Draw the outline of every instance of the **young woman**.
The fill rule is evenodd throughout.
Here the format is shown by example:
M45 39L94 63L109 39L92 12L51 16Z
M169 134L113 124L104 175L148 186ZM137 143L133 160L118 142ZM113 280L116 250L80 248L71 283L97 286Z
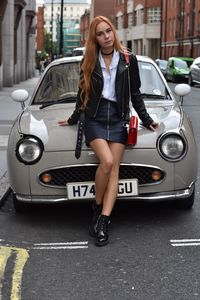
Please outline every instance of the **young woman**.
M95 237L97 246L104 246L109 242L108 233L108 226L110 222L110 216L115 203L118 191L118 179L120 163L122 159L127 140L127 130L125 124L126 118L129 113L129 101L128 72L124 52L124 48L120 42L115 29L111 22L106 18L102 16L98 16L91 22L86 46L86 50L81 68L80 85L75 110L69 119L58 121L60 126L77 124L81 111L85 111L85 116L84 129L86 141L94 151L99 161L99 165L96 172L95 179L96 200L93 206L93 214L89 230L91 236ZM137 60L134 55L129 53L129 66L131 93L131 100L134 107L145 127L154 130L158 127L158 123L154 122L147 112L142 98L140 94L140 80Z

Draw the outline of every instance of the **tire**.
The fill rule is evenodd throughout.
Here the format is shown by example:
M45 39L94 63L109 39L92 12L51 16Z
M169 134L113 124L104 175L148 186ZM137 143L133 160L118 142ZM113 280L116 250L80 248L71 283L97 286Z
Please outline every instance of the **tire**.
M192 75L190 73L188 79L188 83L190 86L194 86L194 83L192 79Z
M191 209L194 203L195 193L195 187L193 192L190 196L190 197L187 198L182 200L175 200L175 207L179 209L182 209L187 210Z
M13 192L13 202L14 208L17 213L24 213L30 211L31 207L31 205L20 201L18 200L17 199L15 194Z

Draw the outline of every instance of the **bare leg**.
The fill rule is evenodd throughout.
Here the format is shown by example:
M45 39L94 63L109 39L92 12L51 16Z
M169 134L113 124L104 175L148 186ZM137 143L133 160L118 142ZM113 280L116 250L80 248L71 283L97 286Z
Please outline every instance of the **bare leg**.
M102 139L94 139L90 144L92 148L97 156L99 160L99 166L96 172L95 180L96 192L96 200L97 204L103 204L103 208L102 213L108 216L111 214L116 198L118 190L118 186L119 168L122 157L125 149L125 145L117 143L108 142Z
M118 191L119 171L120 163L122 159L125 147L125 145L118 143L109 143L109 146L112 153L113 159L113 165L109 178L103 201L103 207L102 214L105 215L109 216L111 213L115 203Z
M96 203L98 204L102 204L103 202L104 193L105 193L110 175L113 165L113 160L112 153L109 146L108 142L102 139L94 139L90 144L91 147L94 151L96 155L99 160L99 165L96 172L95 179L96 199Z

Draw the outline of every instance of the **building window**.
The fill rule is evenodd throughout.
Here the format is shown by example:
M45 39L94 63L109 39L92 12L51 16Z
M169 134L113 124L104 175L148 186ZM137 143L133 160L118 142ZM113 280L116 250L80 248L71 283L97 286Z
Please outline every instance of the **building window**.
M124 0L117 0L117 5L119 5L124 4Z
M198 14L198 33L200 33L200 11Z
M169 36L172 37L172 21L173 20L169 19Z
M160 23L161 16L161 12L160 7L156 7L152 8L148 8L147 13L147 21L148 25L150 23Z
M145 22L143 22L144 14L144 9L142 5L137 5L139 6L136 6L134 14L135 23L136 27L137 25L141 25Z
M123 28L123 16L119 16L118 18L117 16L117 29L119 30Z
M133 25L133 15L134 14L130 13L128 15L128 28L131 28Z
M190 15L188 13L187 20L187 33L188 31L190 35Z
M176 21L174 17L173 22L173 36L175 39L176 31Z

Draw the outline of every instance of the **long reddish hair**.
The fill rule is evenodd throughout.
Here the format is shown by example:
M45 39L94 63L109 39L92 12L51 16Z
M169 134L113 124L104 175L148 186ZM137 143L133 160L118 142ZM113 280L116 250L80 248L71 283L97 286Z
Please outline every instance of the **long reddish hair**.
M82 91L81 94L82 103L82 107L84 110L87 106L88 99L91 86L91 75L97 63L98 57L98 53L100 49L100 47L96 40L96 28L99 23L104 22L108 24L111 28L113 32L114 36L114 47L117 51L122 52L124 48L121 43L117 34L116 30L113 25L109 19L103 16L96 16L92 21L89 28L89 31L86 44L86 49L84 57L84 61L81 67L82 70L82 74L80 82L80 86Z

